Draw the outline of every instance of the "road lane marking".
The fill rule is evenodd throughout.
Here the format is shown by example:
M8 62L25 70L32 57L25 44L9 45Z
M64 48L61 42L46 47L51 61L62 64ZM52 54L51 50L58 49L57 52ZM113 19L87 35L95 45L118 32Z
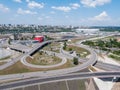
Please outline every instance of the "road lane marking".
M69 88L67 80L65 80L66 85L67 89L68 90L69 90Z
M38 90L40 90L40 84L38 84Z

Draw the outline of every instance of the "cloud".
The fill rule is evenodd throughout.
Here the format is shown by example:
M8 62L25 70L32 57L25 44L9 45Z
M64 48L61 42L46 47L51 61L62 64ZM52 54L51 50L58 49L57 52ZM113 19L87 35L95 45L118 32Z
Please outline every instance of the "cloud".
M0 4L0 11L5 12L11 11L10 10L10 9L2 4Z
M39 19L40 21L44 19L42 17L38 17L38 21Z
M24 10L20 8L19 8L17 12L19 14L24 14L22 15L27 14L31 14L32 15L37 14L37 12L33 12L29 10Z
M51 8L56 10L65 11L63 12L68 12L74 9L77 9L81 6L77 3L71 3L73 4L69 4L69 6L52 6Z
M69 18L68 14L67 16L66 14L65 18Z
M12 0L19 3L22 3L22 0Z
M89 7L94 7L103 5L107 3L110 3L112 1L110 0L81 0L81 2L84 6Z
M55 12L53 11L49 12L52 14L55 14Z
M70 5L72 9L76 9L80 7L81 6L77 3L72 3L74 4L70 4Z
M94 18L89 18L89 20L97 21L101 21L110 20L110 18L108 14L107 15L106 11L104 11L98 15L93 17Z
M61 6L57 7L53 6L50 8L54 9L66 12L68 12L72 9L70 7L66 6Z
M26 0L26 2L30 2L30 0Z
M41 15L43 16L38 17L38 20L42 21L43 20L50 20L51 18L52 17L48 16L43 15L45 16Z
M50 16L45 16L46 19L50 19Z
M44 3L38 3L34 1L31 1L27 0L28 4L28 7L31 8L43 8L44 7Z

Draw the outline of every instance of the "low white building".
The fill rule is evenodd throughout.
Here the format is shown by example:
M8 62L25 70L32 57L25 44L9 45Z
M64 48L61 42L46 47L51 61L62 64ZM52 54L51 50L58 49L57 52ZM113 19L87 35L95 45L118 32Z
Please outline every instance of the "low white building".
M80 29L76 29L76 32L81 33L81 32L86 33L91 33L98 32L100 30L98 29L84 29L78 28Z

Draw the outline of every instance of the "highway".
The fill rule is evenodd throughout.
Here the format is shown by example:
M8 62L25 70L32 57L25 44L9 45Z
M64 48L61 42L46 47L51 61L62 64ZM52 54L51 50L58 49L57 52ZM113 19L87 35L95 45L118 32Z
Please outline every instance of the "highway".
M0 70L2 70L8 67L13 65L14 64L18 61L22 59L20 58L31 55L41 48L45 45L52 42L61 41L65 41L67 39L63 39L59 40L54 40L46 41L42 43L37 44L35 47L30 50L28 50L30 51L23 54L18 57L12 59L11 61L4 64L0 66Z
M37 45L33 48L31 50L29 50L29 52L27 52L20 56L13 59L12 59L13 60L5 64L0 66L0 70L2 70L16 63L18 61L23 57L31 55L44 46L44 45L51 43L51 42L64 41L69 39L61 39L61 40L50 40L50 41L46 41ZM94 64L96 60L96 55L95 55L96 53L91 51L92 50L86 47L83 47L87 49L91 52L91 54L94 54L94 56L92 56L92 58L91 58L93 60L93 62L89 62L89 65L91 65ZM103 38L103 37L92 38L93 39ZM84 40L81 41L77 43L80 45L81 42L83 42ZM109 36L112 36L112 35L109 35ZM89 40L89 39L86 39L86 40ZM105 37L107 37L106 35ZM95 56L95 58L94 57ZM91 40L91 39L90 39Z
M90 59L83 63L84 64L79 65L78 69L77 69L74 70L75 71L79 69L80 70L84 69L90 66L91 65L93 65L97 60L97 54L91 49L85 46L81 45L78 46L86 49L89 51L90 51L91 55L91 57L89 58ZM24 61L26 61L25 58L20 59L22 60L22 63L26 65L27 66L33 67L31 66L38 68L41 66L38 66L32 65L26 62ZM55 54L59 57L63 57L63 55L61 54L57 54L59 55ZM32 52L31 51L31 53L32 53ZM49 53L50 53L50 52L49 51ZM26 63L24 63L24 62L25 62ZM67 70L67 72L68 72L68 71ZM70 72L71 72L71 71L70 70ZM73 70L72 70L72 71L73 71Z
M80 68L84 65L80 66L82 65L78 65L78 66L70 68L55 70L49 71L43 72L45 71L41 72L34 72L24 73L18 74L6 75L2 75L1 74L0 79L1 83L3 81L11 80L20 79L24 79L34 77L46 77L60 75L70 73L79 71L83 69L84 68ZM95 65L95 67L105 70L110 71L116 71L120 70L120 66L118 66L110 64L105 63L98 61L97 62ZM87 62L84 60L85 61L81 63ZM65 55L64 57L66 57ZM79 61L81 62L81 60Z
M109 71L116 71L120 70L120 66L110 64L99 61L96 61L96 63L93 63L94 66L101 69ZM68 58L69 59L73 58L75 57L70 54L68 53L70 52L64 51L61 47L60 52L60 53L64 55L64 57ZM88 61L91 60L92 63L92 60L90 59L83 59L78 57L79 62L83 63L83 64ZM74 46L85 48L85 49L90 51L87 47L86 45L86 47L82 45L77 45L75 44ZM94 53L93 56L95 56ZM93 52L92 50L91 52Z
M26 86L27 84L27 86L39 83L39 84L43 83L42 84L44 83L53 82L67 80L80 79L84 79L96 77L100 78L107 77L120 77L120 72L116 72L118 71L114 72L98 72L90 73L92 72L81 73L77 73L64 75L51 77L41 78L30 79L18 81L13 82L9 83L1 84L0 86L0 90L14 88L23 87L21 86Z
M102 61L97 61L97 62L94 66L101 69L109 71L119 71L120 70L120 66L115 65L106 63L100 62Z
M110 35L98 37L95 37L87 39L81 40L80 42L76 42L80 44L81 43L88 40L88 41L91 40L101 39L112 36L116 35L117 34L112 34Z
M22 54L23 55L18 56L20 57L14 58L10 61L0 66L0 70L2 70L10 66L11 66L21 59L24 55Z
M70 73L79 71L85 69L94 64L97 60L97 56L95 52L93 51L91 51L93 50L86 47L83 48L87 48L91 53L91 56L89 60L88 60L82 64L78 65L75 67L68 68L56 70L53 70L45 72L36 72L24 73L20 74L6 75L1 75L0 77L0 81L5 81L10 80L14 79L12 80L17 79L22 79L34 77L45 77L49 76L60 75ZM36 49L40 48L45 44L47 43L44 43L39 46L37 46L32 50L30 51L32 52L26 53L25 53L23 57L22 55L20 59L25 59L23 58L33 53ZM63 55L60 56L63 57ZM51 42L46 42L49 43ZM11 78L8 78L9 77Z
M0 75L0 81L16 79L22 79L34 77L40 77L51 76L65 74L74 72L82 70L90 66L91 65L92 65L97 61L97 57L96 53L91 50L92 49L87 48L89 49L92 55L91 54L90 60L89 60L83 64L79 65L75 67L63 69L48 71L46 73L44 72L36 72L24 73L20 74L6 75ZM65 39L61 40L56 40L46 41L37 45L31 50L29 52L25 53L22 55L3 65L1 67L0 65L0 70L2 70L14 64L18 61L22 59L27 56L31 55L35 52L41 48L45 45L52 42L60 41L67 40Z
M87 47L82 45L79 47L82 47L90 51L91 52L91 56L89 60L87 60L87 61L80 59L79 60L81 63L81 60L84 61L85 61L85 62L82 64L75 67L63 69L58 70L54 70L45 72L36 72L24 73L20 74L6 75L1 75L0 77L0 81L16 79L22 79L34 77L43 77L58 75L70 73L82 70L89 67L90 66L94 64L97 60L97 56L95 52L91 49L90 49ZM22 59L27 56L31 54L37 50L37 49L42 47L44 45L48 43L52 42L54 41L47 41L42 43L37 45L36 44L36 48L35 46L30 52L24 54L18 58L16 58L14 62L10 63L12 64L8 63L9 64L11 64L7 66L7 65L3 68L5 68L11 65L12 65L19 60ZM101 62L97 62L97 64L95 64L95 66L100 68L104 69L104 67L109 69L110 70L114 70L116 71L120 69L120 67L116 66L112 67L112 64L111 67L113 68L109 68L110 66L110 65L102 64ZM61 57L63 57L62 55ZM8 78L9 77L11 78Z
M12 83L1 84L0 86L0 90L3 89L5 89L17 87L25 85L29 85L37 83L45 83L53 81L62 80L66 79L66 80L79 78L80 79L90 78L97 77L112 77L117 76L115 77L120 77L120 72L116 71L120 69L120 67L119 66L115 66L115 65L110 66L110 64L103 64L102 62L98 62L97 59L97 54L93 51L95 50L90 49L90 48L83 45L81 45L79 46L86 49L91 52L91 56L88 61L87 59L86 62L84 59L82 62L84 61L84 63L75 67L65 69L55 70L43 72L33 72L20 74L6 75L0 76L0 81L5 80L20 79L24 79L33 77L37 77L34 79L28 79L26 82L26 80L11 82ZM50 40L52 41L47 41L39 44L37 45L28 52L24 53L24 54L14 59L8 63L4 65L0 66L0 70L4 69L12 65L24 57L31 55L41 48L45 45L52 42L58 41L60 40ZM82 70L89 67L89 66L94 65L95 65L97 67L106 68L108 70L107 68L109 68L109 70L116 70L113 72L97 72L93 73L87 72L88 73L83 73L67 74L70 73ZM61 39L60 41L62 41Z

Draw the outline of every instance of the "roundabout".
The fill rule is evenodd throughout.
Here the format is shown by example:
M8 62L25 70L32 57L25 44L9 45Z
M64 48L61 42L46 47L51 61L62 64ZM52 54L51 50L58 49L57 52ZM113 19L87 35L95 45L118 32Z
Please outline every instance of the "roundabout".
M39 57L37 55L36 59L32 59L36 57L29 57L31 56L25 57L24 56L21 60L21 63L25 65L26 66L34 68L51 68L58 67L64 65L67 61L67 59L63 57L60 57L62 56L58 53L53 52L49 51L43 51L41 52L45 55L42 56L46 56L44 57L40 57L41 55L39 55Z
M34 76L33 75L37 77L38 76L44 77L60 75L66 74L79 71L85 69L94 64L97 60L97 54L91 49L85 46L81 45L79 45L79 47L84 48L89 51L91 55L90 56L89 60L88 60L81 64L79 64L75 66L67 68L63 68L59 69L61 68L58 69L48 70L44 72L43 70L43 72L39 71L41 72L37 72L33 73L35 72L23 73L25 75L24 78L27 78L32 76L30 75ZM22 56L21 63L28 67L35 68L40 68L38 69L42 68L45 69L43 68L47 69L52 68L57 68L58 66L62 66L64 64L68 61L70 60L67 60L67 56L69 56L63 53L62 52L60 48L60 53L58 53L50 51L43 51L45 52L49 55L53 55L56 54L54 55L62 59L61 63L60 63L53 65L46 65L48 66L44 65L45 66L41 65L34 65L27 62L26 59L29 55L27 55L23 57ZM18 74L18 76L22 76L20 75ZM72 56L71 59L73 59Z

